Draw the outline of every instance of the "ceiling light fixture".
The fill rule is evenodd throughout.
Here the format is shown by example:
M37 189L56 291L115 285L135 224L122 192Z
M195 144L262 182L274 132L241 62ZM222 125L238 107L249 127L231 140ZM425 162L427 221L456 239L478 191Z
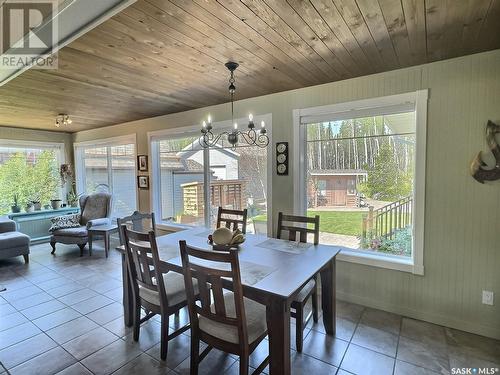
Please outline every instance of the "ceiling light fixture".
M55 122L55 126L59 128L61 126L68 126L72 124L72 121L69 115L67 114L59 114L56 118Z
M260 129L256 131L254 122L253 121L253 115L249 114L248 119L249 119L247 132L238 130L238 124L234 120L234 96L236 91L234 73L239 64L235 62L227 62L225 65L230 72L229 88L231 107L231 122L233 125L233 130L229 132L223 132L217 135L212 132L212 119L210 115L208 116L207 121L203 121L201 131L202 135L199 139L200 145L204 148L212 147L218 144L222 137L225 137L234 149L239 142L244 142L251 146L256 146L264 148L269 144L269 140L265 126L265 122L261 120Z

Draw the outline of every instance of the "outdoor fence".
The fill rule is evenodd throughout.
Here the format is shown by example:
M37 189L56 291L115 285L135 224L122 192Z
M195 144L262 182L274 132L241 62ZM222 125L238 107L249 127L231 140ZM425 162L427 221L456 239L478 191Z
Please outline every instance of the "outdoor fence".
M372 238L378 238L393 239L397 230L405 228L412 224L413 202L413 196L409 196L386 205L374 211L372 205L369 209L368 214L363 217L362 230L362 235L365 240L369 236Z

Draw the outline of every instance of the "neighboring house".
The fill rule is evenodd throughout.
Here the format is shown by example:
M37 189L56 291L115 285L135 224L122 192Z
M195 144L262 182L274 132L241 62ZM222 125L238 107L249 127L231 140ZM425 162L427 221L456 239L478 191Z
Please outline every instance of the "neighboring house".
M239 178L239 162L240 154L234 151L226 148L210 148L210 160L211 164L210 168L217 179L228 180L235 180ZM185 160L193 160L203 166L203 150L198 149L192 150L194 144L190 144L177 154L178 157Z
M308 207L317 207L322 206L331 207L335 206L356 207L356 197L358 184L367 179L367 172L364 170L311 170L309 174L308 185Z
M160 161L161 165L162 211L164 217L161 219L166 219L170 217L175 217L184 213L184 206L183 185L197 182L202 183L204 179L203 172L203 150L197 149L193 150L193 143L174 155L170 154L163 154ZM239 154L231 150L219 148L211 148L210 153L212 180L237 180L239 175Z

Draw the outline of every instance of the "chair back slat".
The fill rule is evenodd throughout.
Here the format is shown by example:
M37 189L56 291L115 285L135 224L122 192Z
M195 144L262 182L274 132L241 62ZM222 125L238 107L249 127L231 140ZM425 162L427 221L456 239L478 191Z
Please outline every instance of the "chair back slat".
M299 235L298 241L305 243L307 242L307 234L313 234L313 242L316 246L319 242L319 231L320 219L319 215L312 217L289 215L285 215L281 212L279 212L278 219L278 223L277 238L280 239L282 238L282 232L284 231L288 232L288 241L297 241L297 232ZM292 223L298 223L305 224L305 226L297 226ZM308 228L306 224L313 224L313 228Z
M223 225L233 231L237 229L241 229L242 233L246 234L247 217L247 209L237 210L225 209L219 206L218 211L216 228L220 228L222 224Z
M127 265L129 273L136 295L140 295L139 289L143 288L159 294L160 306L168 307L168 302L163 279L163 275L159 268L160 262L155 234L152 230L147 233L138 232L128 229L126 224L122 224L121 229L125 242L125 248L127 259Z
M119 231L120 244L123 245L125 244L122 227L125 224L127 228L132 230L136 232L149 233L150 230L156 233L156 228L155 217L154 213L142 213L136 210L132 215L117 219Z
M185 241L180 241L180 249L186 288L190 317L193 329L199 329L199 316L220 323L237 327L240 343L246 343L248 338L243 298L243 292L238 257L238 253L234 251L211 251L198 249L188 246ZM224 297L225 283L230 283L234 298L234 306L235 316L228 316L229 307L225 304L229 301ZM200 296L200 305L196 304L192 279L197 279ZM210 290L213 297L213 306L208 297Z

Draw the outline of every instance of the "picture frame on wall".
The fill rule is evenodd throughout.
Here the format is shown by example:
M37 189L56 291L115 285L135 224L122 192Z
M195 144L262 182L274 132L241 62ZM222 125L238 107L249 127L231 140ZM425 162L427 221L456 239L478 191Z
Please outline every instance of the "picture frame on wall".
M137 161L138 171L145 172L149 171L148 170L148 156L146 155L138 155L137 157Z
M137 181L139 190L140 189L149 189L149 176L137 176Z

